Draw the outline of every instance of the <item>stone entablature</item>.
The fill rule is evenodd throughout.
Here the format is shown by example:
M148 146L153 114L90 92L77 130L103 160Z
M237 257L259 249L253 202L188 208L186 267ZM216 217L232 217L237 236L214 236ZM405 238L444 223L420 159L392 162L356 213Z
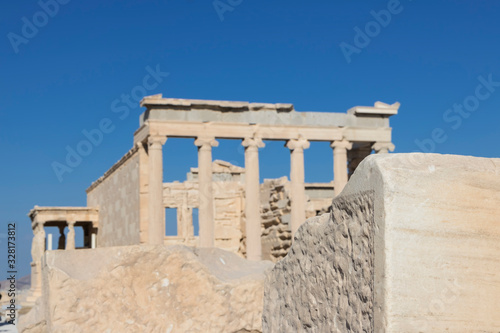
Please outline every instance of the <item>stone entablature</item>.
M307 127L342 127L389 128L388 117L397 114L399 103L391 105L379 102L372 107L359 106L352 108L346 113L318 112L301 112L295 111L293 104L283 103L276 104L223 101L199 100L192 100L165 98L160 95L146 96L141 102L141 106L147 107L147 111L141 117L141 126L149 120L195 122L213 122L254 124L275 126L277 125Z
M64 207L60 206L56 207L45 207L35 206L28 214L32 221L32 226L39 224L45 224L53 222L65 222L69 220L77 222L92 222L94 227L98 228L98 209L93 207Z

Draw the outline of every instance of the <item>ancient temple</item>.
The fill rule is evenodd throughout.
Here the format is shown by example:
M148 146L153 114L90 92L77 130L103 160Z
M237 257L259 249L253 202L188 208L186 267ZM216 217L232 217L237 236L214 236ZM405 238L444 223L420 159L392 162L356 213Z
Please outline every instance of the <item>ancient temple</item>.
M327 211L334 196L339 194L361 160L372 153L386 153L393 150L389 118L398 113L399 103L391 105L379 102L372 106L356 106L344 113L322 112L297 112L292 104L276 104L164 98L160 95L145 97L140 104L146 109L140 117L140 125L134 134L134 146L113 166L87 189L87 207L34 207L29 213L34 233L32 248L32 278L31 301L35 300L41 293L41 258L48 245L43 227L57 226L61 232L57 249L75 249L75 227L82 227L84 231L83 245L87 248L147 244L182 244L198 247L217 247L237 253L251 260L277 260L285 256L295 232L307 218ZM198 166L191 169L185 180L167 183L163 180L163 146L169 143L167 138L194 138L198 153ZM334 159L331 182L309 184L304 182L304 151L313 142L330 142ZM289 177L259 181L259 149L264 149L266 140L280 140L290 152L291 171ZM218 144L217 139L240 140L245 150L245 168L212 159L212 151ZM165 236L165 208L177 208L177 236ZM193 209L198 209L199 231L196 235L193 225ZM64 237L65 227L70 231Z

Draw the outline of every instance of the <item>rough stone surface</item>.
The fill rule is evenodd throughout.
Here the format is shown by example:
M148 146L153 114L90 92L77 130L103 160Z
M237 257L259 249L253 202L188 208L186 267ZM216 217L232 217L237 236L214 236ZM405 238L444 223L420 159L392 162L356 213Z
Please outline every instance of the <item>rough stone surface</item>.
M264 328L269 332L294 332L303 331L324 332L346 331L359 332L373 332L373 197L369 192L362 195L335 200L331 213L309 219L296 235L296 240L287 256L276 265L266 282L266 295L264 317Z
M24 332L131 332L260 332L263 300L263 285L265 273L273 266L271 262L250 262L231 253L218 249L194 249L183 246L128 246L84 250L62 251L49 251L44 255L43 295L36 307L20 321Z
M500 160L437 154L387 154L369 156L360 164L341 195L334 200L331 214L309 220L299 229L289 254L277 264L267 279L266 285L263 320L263 332L496 332L500 332L500 166Z
M270 260L275 262L283 258L287 254L291 244L290 213L291 212L289 182L286 177L275 179L265 179L263 184L261 184L261 210L262 232L261 240L262 242L262 255L263 259Z

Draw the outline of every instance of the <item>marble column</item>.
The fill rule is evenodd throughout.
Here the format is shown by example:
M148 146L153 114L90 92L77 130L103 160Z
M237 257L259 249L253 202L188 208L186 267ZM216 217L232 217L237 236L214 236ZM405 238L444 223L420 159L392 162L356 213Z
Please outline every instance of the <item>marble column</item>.
M260 199L259 158L259 154L258 149L264 147L265 145L260 138L247 138L242 141L242 144L245 148L245 206L246 228L246 251L247 259L256 261L262 259L261 230Z
M68 225L68 232L67 237L65 250L71 250L75 249L75 231L74 229L75 221L67 221Z
M165 231L165 214L163 204L163 161L162 150L167 138L166 136L154 135L150 135L148 138L148 174L149 182L148 186L149 198L148 244L152 244L159 245L164 243Z
M395 147L391 142L375 142L377 143L373 144L372 149L378 154L385 153L389 153L389 151L394 151Z
M332 142L331 146L333 149L333 156L334 182L334 195L336 196L340 194L348 181L347 156L347 150L352 148L352 143L344 139L345 140L340 141L336 141Z
M300 226L306 219L306 214L305 209L306 203L305 186L304 181L305 177L304 170L304 150L310 147L310 142L303 138L293 139L288 141L286 145L291 151L291 168L290 172L291 186L291 225L292 237Z
M214 247L215 243L215 236L214 205L212 185L212 147L217 147L218 143L214 138L206 137L200 137L195 140L195 145L198 146L198 173L199 195L199 247Z

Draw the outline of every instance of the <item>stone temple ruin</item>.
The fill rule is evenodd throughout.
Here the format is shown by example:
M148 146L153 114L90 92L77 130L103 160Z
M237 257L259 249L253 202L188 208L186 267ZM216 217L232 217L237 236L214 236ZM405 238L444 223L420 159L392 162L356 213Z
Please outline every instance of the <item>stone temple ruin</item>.
M30 213L34 233L31 294L24 304L35 303L31 310L19 319L21 333L61 332L242 332L378 332L500 332L500 160L437 154L384 154L393 148L388 118L397 113L399 104L391 105L377 102L374 107L354 107L345 114L294 111L292 105L167 99L157 95L144 98L141 125L134 135L134 147L107 172L87 189L88 207L35 207ZM185 181L163 183L162 147L169 137L196 138L199 166L190 170ZM329 141L334 151L333 182L322 184L304 183L304 151L311 141ZM291 175L259 183L258 152L266 140L283 140L291 153ZM245 168L212 159L211 152L218 139L240 139L245 149ZM43 228L49 226L70 229L66 236L59 239L58 250L50 250ZM165 236L165 211L165 207L177 208L177 236ZM75 249L75 226L83 227L83 249ZM199 209L199 236L194 235L193 210Z
M291 244L292 235L307 218L327 211L334 196L341 192L349 177L361 160L372 152L385 153L393 149L389 116L396 115L400 104L389 105L379 102L372 107L353 107L345 113L317 112L296 112L292 104L276 104L163 98L160 94L143 98L140 105L147 109L140 117L140 126L134 134L134 146L113 166L87 189L87 207L35 207L30 213L34 235L32 247L32 286L29 300L33 301L41 295L41 258L46 248L46 238L44 227L53 226L59 227L61 235L57 249L75 249L75 226L81 226L84 231L84 248L119 246L142 244L181 244L198 247L216 247L237 253L251 260L277 260L285 256ZM192 168L185 182L163 183L162 146L168 144L168 137L194 138L198 151L198 168ZM332 182L323 184L304 184L304 151L313 141L328 141L333 149L334 160ZM259 148L265 147L264 140L281 140L291 152L291 177L259 182ZM240 140L245 148L245 169L222 161L212 161L212 148L218 145L217 139ZM165 236L165 208L177 208L177 236ZM199 236L194 235L192 212L197 207L199 211ZM70 232L64 236L66 226Z

